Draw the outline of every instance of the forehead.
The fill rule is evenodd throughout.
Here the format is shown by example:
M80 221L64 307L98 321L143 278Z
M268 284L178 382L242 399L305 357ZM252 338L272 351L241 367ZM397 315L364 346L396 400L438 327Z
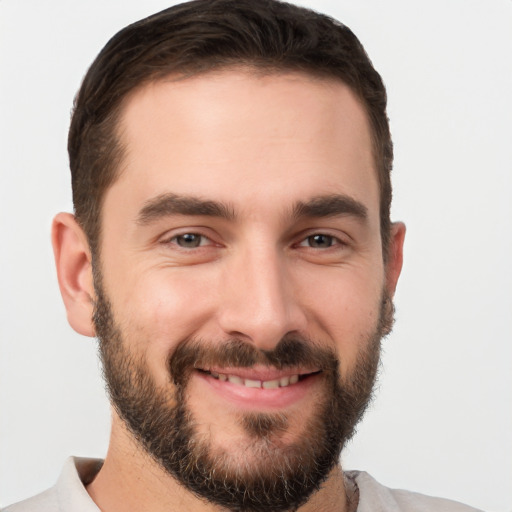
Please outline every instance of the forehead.
M133 204L138 204L166 192L210 198L227 202L241 208L259 207L256 198L261 198L259 205L264 209L273 201L283 204L335 192L349 195L368 204L369 210L378 209L378 189L369 124L365 111L353 92L342 81L321 79L300 73L265 74L239 69L229 69L184 79L170 78L148 84L137 90L126 100L119 125L119 136L125 150L119 178L108 191L105 199L121 194Z

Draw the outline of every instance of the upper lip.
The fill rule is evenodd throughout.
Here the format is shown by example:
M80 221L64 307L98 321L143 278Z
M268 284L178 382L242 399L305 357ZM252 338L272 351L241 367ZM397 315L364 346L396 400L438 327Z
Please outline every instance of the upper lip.
M294 368L278 369L271 367L261 366L257 366L245 368L239 367L230 367L210 366L212 367L204 368L198 367L197 369L202 371L234 376L240 377L242 379L248 379L258 381L270 381L279 379L285 377L290 377L294 375L306 375L320 371L314 368L309 369L299 368Z

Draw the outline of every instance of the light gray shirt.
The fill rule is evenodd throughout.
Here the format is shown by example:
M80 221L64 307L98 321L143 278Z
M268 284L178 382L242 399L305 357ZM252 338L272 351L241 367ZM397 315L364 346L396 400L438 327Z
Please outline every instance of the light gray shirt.
M98 459L91 459L70 457L66 462L55 486L31 498L4 508L1 512L101 512L87 492L85 486L92 481L102 465L102 461ZM389 489L381 485L366 472L348 471L347 476L356 483L359 490L359 503L357 507L357 512L483 512L460 503L440 498L436 498L402 490Z

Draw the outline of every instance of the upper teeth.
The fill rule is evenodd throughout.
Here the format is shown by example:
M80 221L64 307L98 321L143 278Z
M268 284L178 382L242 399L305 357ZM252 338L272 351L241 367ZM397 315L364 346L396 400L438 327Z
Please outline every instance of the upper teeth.
M299 375L294 375L282 377L278 379L262 381L261 380L245 379L235 375L222 374L212 371L210 372L213 378L223 381L227 381L234 384L252 388L275 389L281 387L286 387L299 381Z

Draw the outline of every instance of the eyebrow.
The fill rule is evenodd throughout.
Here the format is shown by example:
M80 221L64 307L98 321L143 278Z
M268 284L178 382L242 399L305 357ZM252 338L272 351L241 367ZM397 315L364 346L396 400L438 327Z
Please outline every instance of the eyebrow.
M299 202L294 206L293 215L296 219L304 217L317 218L339 216L352 216L366 222L368 216L368 211L365 205L351 197L346 195L336 194L321 196L314 197L306 202Z
M166 193L158 196L147 201L140 211L137 217L137 223L142 225L147 224L166 216L175 215L200 216L204 216L224 218L228 220L233 220L235 216L233 208L226 204L210 200L204 200L197 197L176 195L172 193Z
M148 200L141 209L137 217L137 224L145 225L167 216L176 215L217 217L229 220L234 220L236 216L232 207L224 203L211 200L206 200L192 196L183 196L170 193L165 193ZM361 220L366 220L368 215L366 206L349 196L337 194L322 196L316 196L305 202L301 201L297 202L292 211L293 218L317 218L339 216L353 216Z

